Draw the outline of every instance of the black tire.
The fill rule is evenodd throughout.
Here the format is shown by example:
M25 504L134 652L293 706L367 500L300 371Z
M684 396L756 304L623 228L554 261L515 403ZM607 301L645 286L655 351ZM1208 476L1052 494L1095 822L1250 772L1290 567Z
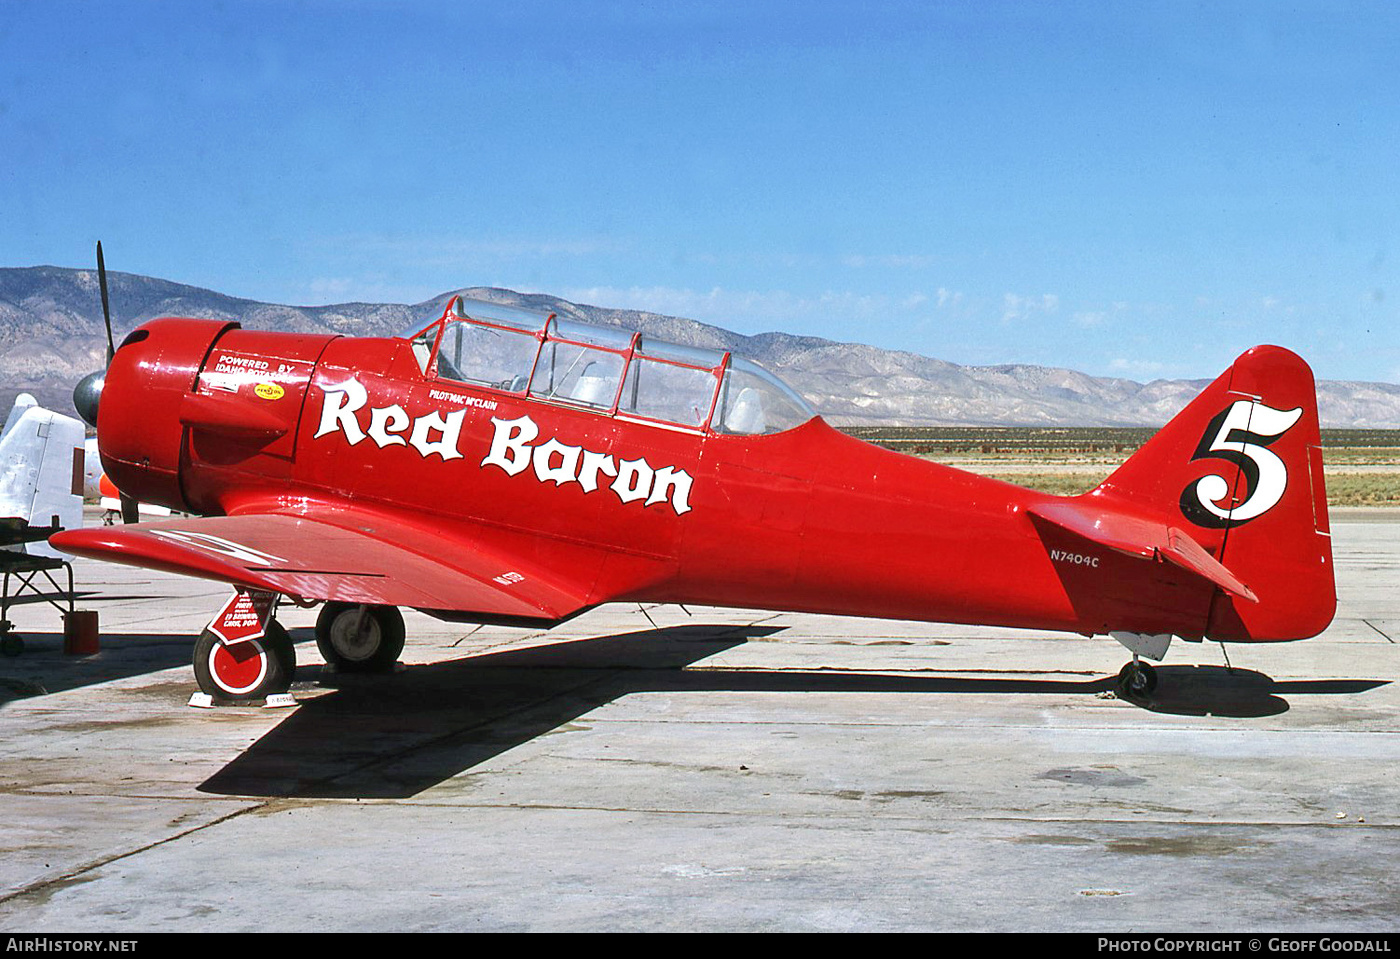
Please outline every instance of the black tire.
M297 668L295 646L286 630L275 619L268 623L266 638L271 644L274 653L281 662L285 686L277 692L286 692L294 681Z
M199 688L218 704L225 705L257 701L288 690L295 672L295 650L288 634L276 621L271 621L263 638L225 646L212 631L205 629L195 643L193 658L194 669Z
M1123 667L1118 676L1117 687L1119 694L1125 698L1136 699L1144 698L1151 695L1157 687L1157 672L1151 665L1140 662L1130 662Z
M397 607L377 605L363 607L352 603L327 602L318 617L316 628L317 646L326 662L342 672L385 672L393 669L404 647L405 629L403 618ZM365 612L362 631L358 632L362 607Z

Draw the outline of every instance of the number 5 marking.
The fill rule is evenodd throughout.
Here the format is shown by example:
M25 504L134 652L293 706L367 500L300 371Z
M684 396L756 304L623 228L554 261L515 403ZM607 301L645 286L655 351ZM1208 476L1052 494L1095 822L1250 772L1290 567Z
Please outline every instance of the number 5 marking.
M1283 412L1255 401L1239 400L1216 416L1209 424L1192 459L1217 458L1235 463L1245 475L1249 494L1245 500L1231 507L1231 485L1222 475L1210 474L1188 485L1181 494L1180 507L1185 516L1199 526L1221 529L1260 517L1280 501L1287 487L1288 476L1284 460L1267 448L1296 423L1303 413L1302 407Z

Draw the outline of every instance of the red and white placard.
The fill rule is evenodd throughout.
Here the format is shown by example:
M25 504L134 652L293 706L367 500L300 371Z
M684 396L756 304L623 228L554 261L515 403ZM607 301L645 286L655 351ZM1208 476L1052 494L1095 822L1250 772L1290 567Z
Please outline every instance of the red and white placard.
M262 638L276 606L277 594L271 592L236 588L233 594L216 615L208 627L225 645Z

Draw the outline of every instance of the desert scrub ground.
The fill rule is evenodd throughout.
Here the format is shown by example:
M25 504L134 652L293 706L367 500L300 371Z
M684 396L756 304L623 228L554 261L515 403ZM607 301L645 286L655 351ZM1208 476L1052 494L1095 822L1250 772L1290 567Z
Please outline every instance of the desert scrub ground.
M888 427L850 427L845 432L881 446L934 460L940 463L1057 495L1074 495L1094 488L1156 432L1149 428ZM1329 506L1400 506L1400 430L1322 430L1324 468Z

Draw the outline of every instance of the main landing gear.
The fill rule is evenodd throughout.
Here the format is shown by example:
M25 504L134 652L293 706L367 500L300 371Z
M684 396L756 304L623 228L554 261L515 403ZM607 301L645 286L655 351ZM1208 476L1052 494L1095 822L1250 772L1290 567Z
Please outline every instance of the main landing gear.
M326 662L340 672L351 673L385 672L393 669L405 645L405 624L397 607L361 605L327 601L318 617L315 634L318 648Z
M295 675L296 666L295 649L285 629L276 620L268 621L263 637L225 645L211 629L206 628L196 641L193 658L195 674L200 689L216 706L251 702L287 692Z
M285 628L273 618L268 620L262 637L225 643L208 627L196 641L193 657L196 678L207 705L228 705L262 701L288 692L296 673L295 648ZM402 615L396 607L327 602L318 617L315 632L318 647L327 664L340 673L370 673L392 671L405 645L405 628Z

